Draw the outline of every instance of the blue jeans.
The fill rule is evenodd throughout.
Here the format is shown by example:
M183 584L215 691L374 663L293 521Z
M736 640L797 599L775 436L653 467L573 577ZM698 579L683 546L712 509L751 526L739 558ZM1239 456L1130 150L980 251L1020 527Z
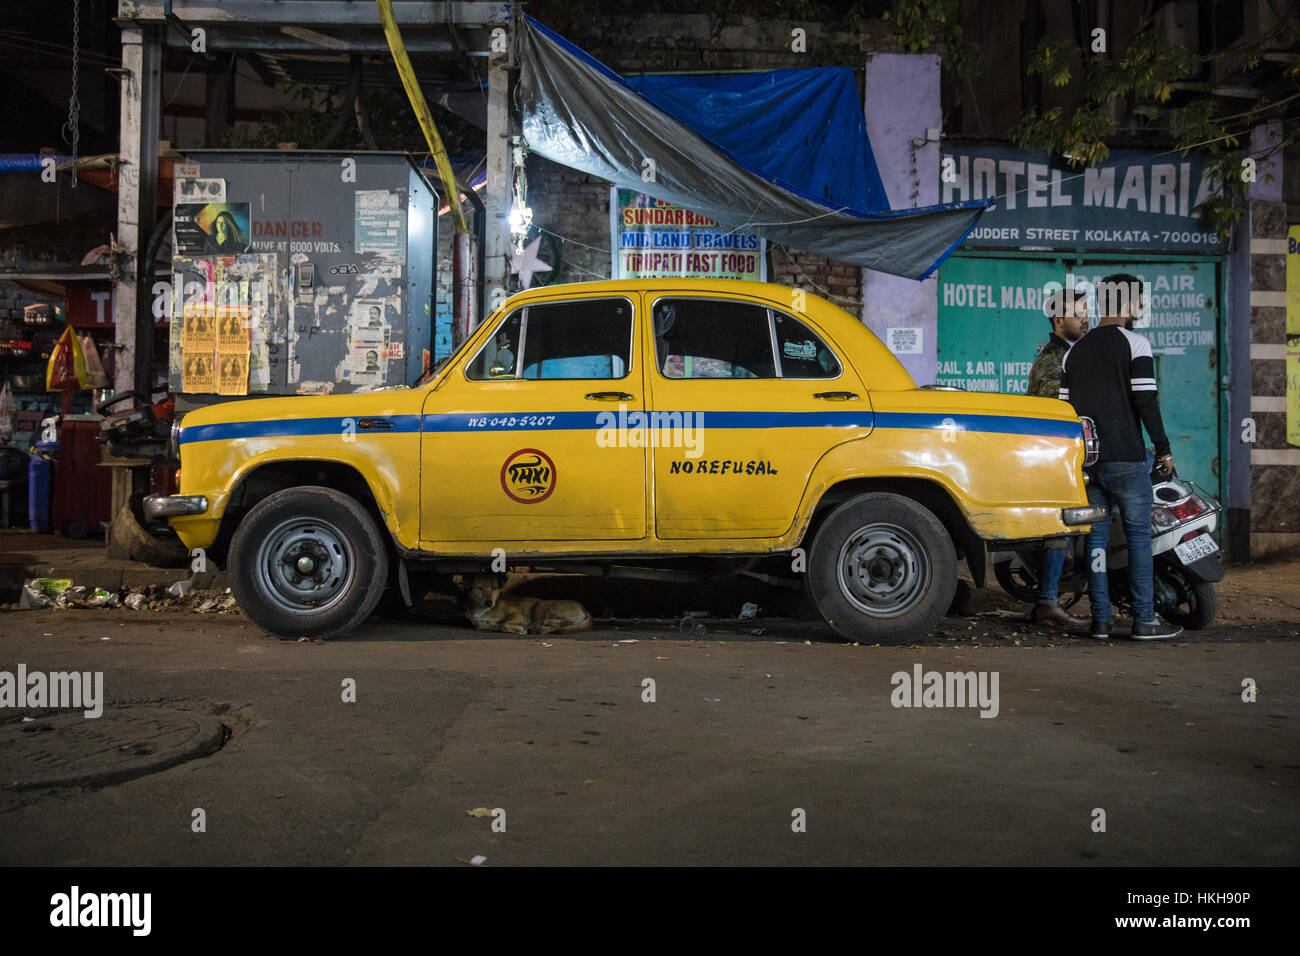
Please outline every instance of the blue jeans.
M1055 605L1058 601L1059 578L1062 572L1066 554L1066 548L1046 548L1039 563L1039 586L1037 598L1037 603Z
M1104 505L1113 512L1118 507L1127 542L1128 556L1128 571L1135 621L1151 621L1155 619L1153 596L1153 564L1151 544L1152 485L1150 479L1150 465L1145 462L1109 461L1093 465L1088 493L1089 503ZM1106 571L1097 571L1096 557L1099 549L1104 555L1109 541L1109 520L1093 524L1088 535L1089 589L1093 620L1108 623L1112 618Z

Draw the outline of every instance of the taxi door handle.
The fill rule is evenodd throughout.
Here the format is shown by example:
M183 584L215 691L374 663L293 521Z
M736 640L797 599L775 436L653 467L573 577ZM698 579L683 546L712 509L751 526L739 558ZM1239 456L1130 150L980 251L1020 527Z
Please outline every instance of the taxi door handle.
M589 400L608 401L630 401L634 400L634 396L629 393L617 391L588 392L584 397Z
M858 400L859 396L855 393L844 391L829 391L825 392L814 393L813 397L815 398L836 401Z
M357 426L361 429L368 430L372 429L386 431L392 430L396 425L391 419L383 418L362 418L357 421Z

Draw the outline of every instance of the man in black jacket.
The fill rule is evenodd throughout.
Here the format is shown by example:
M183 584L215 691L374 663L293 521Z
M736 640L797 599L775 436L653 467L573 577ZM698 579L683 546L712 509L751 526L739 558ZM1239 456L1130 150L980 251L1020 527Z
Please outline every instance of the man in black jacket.
M1176 637L1183 629L1157 620L1154 609L1151 539L1152 485L1142 430L1144 425L1163 469L1171 471L1173 458L1160 414L1152 351L1148 339L1131 331L1132 319L1143 312L1142 281L1128 273L1105 277L1097 290L1098 311L1104 316L1099 326L1065 354L1059 397L1072 403L1078 415L1091 417L1098 430L1100 458L1090 471L1089 502L1119 509L1127 541L1129 581L1133 599L1133 640L1155 640ZM1109 531L1108 521L1093 524L1088 536L1090 601L1092 609L1091 637L1104 640L1110 636L1112 617L1105 562Z

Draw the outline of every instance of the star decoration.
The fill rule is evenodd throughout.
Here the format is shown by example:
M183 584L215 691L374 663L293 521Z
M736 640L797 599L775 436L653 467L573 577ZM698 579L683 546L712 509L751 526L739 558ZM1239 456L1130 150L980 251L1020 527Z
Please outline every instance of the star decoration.
M531 287L534 274L538 272L546 272L551 271L553 267L542 260L538 257L541 240L540 236L524 247L521 254L512 248L510 252L511 270L512 274L518 275L521 288L526 289Z

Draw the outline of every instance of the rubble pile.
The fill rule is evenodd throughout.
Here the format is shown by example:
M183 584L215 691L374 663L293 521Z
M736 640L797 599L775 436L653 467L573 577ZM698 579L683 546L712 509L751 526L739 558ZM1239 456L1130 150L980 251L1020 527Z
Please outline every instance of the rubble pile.
M167 588L157 585L124 588L116 591L107 589L75 585L70 579L34 578L24 582L19 603L0 605L3 610L119 608L133 612L152 611L191 610L197 613L237 613L239 609L229 588L194 588L190 580L179 580Z

